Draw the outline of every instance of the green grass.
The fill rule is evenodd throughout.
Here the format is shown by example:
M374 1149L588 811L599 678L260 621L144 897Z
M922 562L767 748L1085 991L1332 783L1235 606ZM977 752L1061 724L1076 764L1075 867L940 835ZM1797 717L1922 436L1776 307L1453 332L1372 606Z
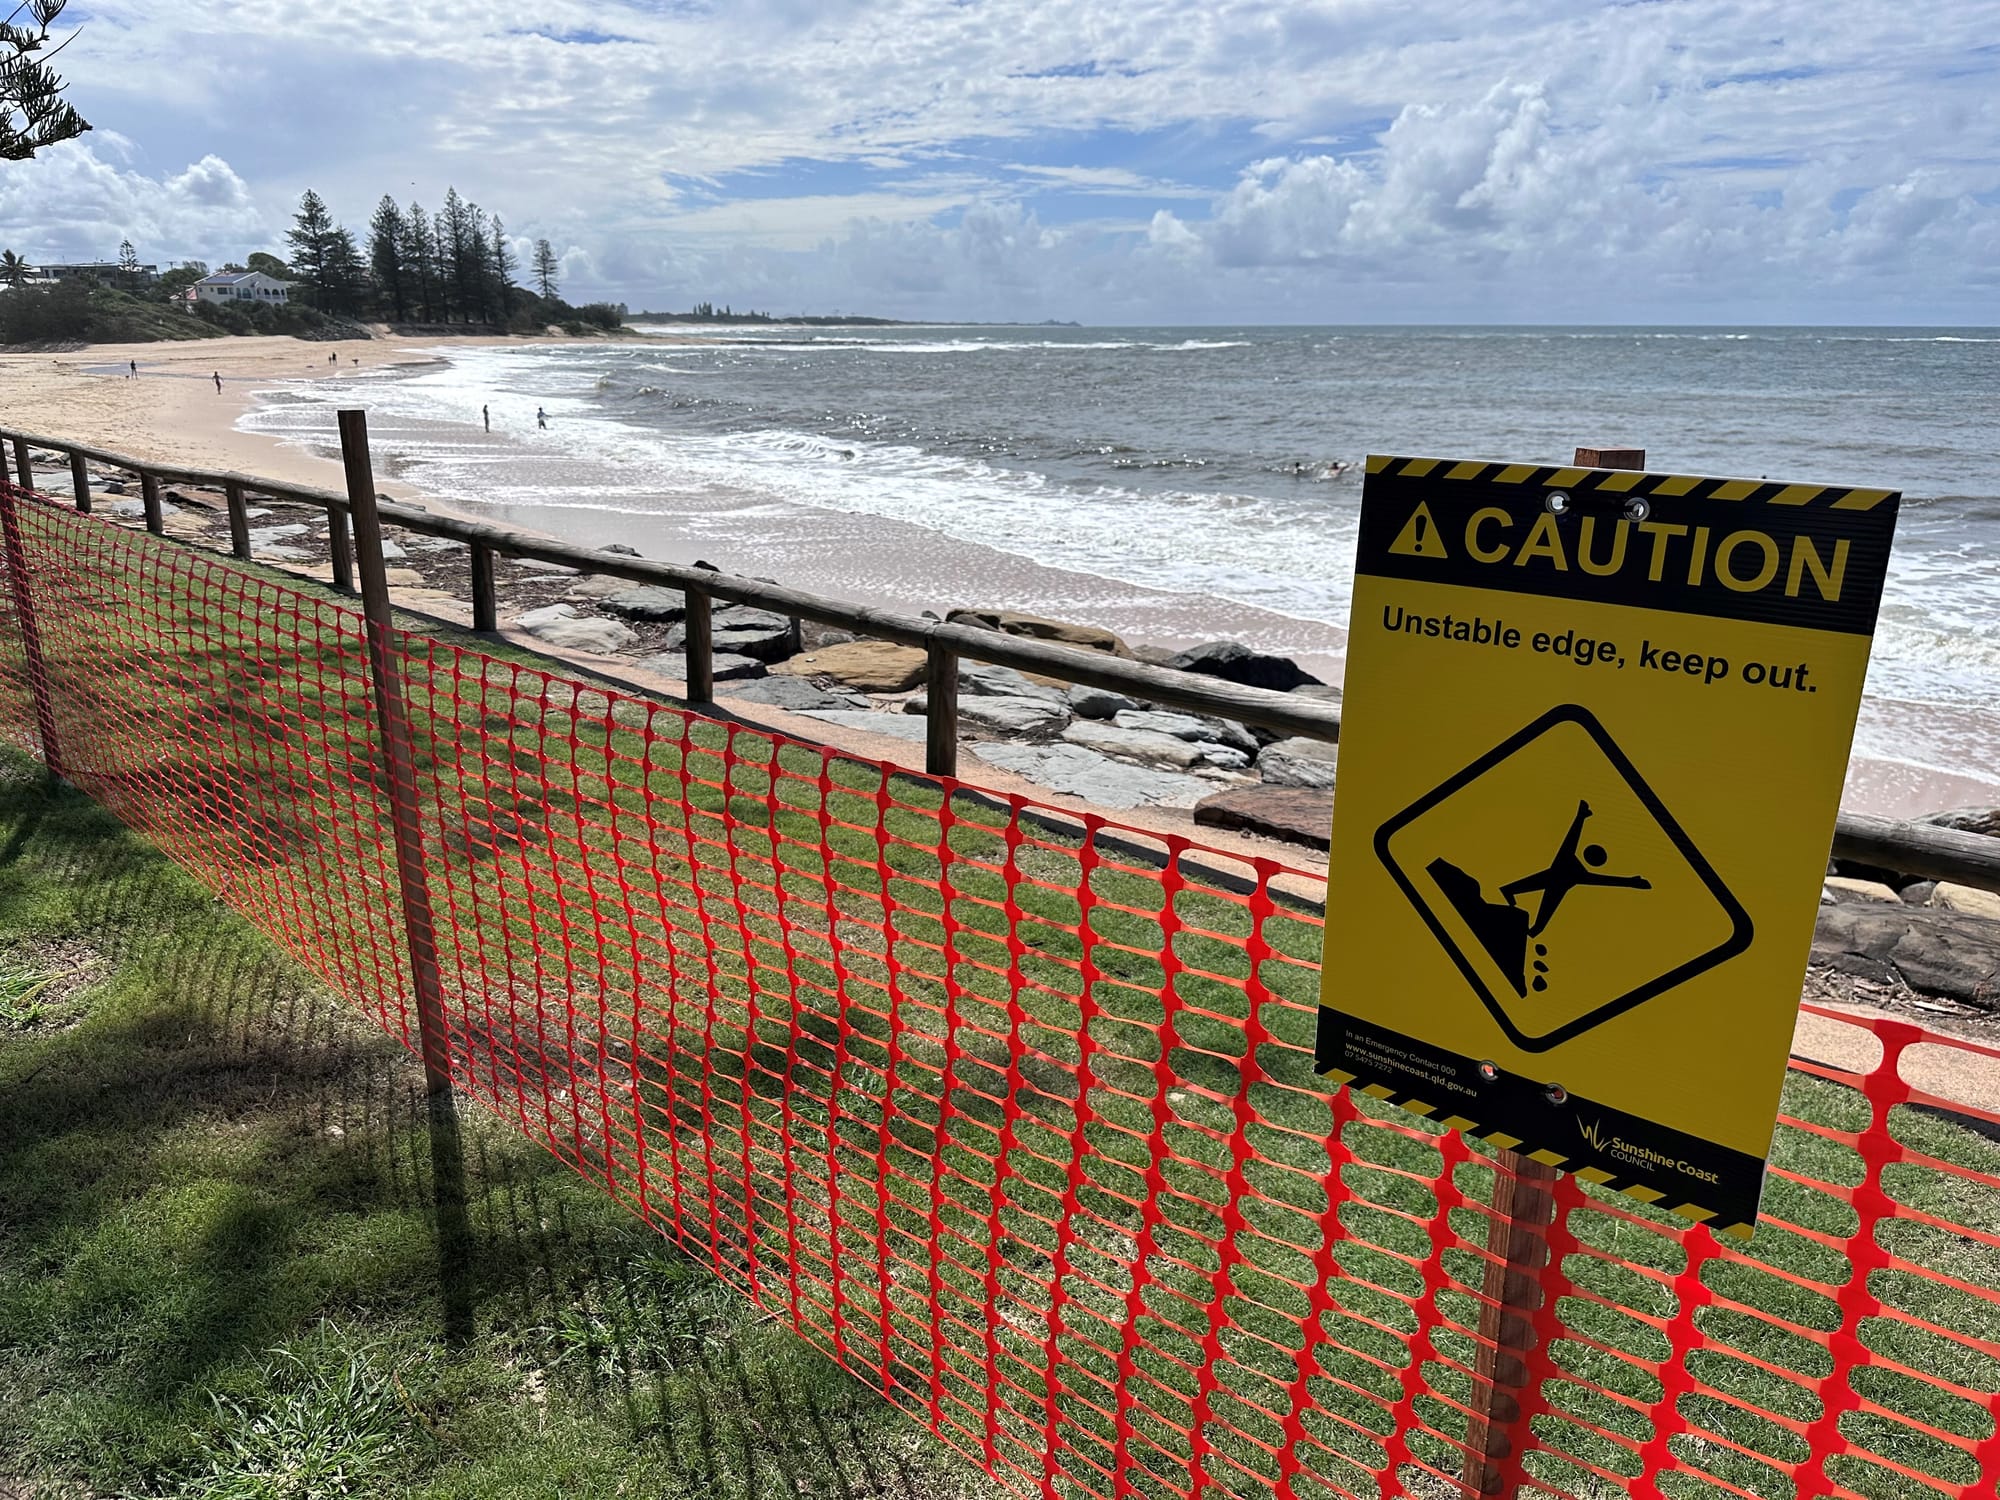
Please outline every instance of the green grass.
M433 1496L761 1495L784 1492L939 1497L982 1493L982 1483L866 1390L746 1304L516 1132L474 1110L467 1119L479 1315L478 1337L461 1352L442 1352L420 1073L410 1058L80 793L54 794L18 754L0 755L0 973L33 972L39 954L91 955L92 984L54 993L32 1025L0 1023L0 1494L22 1480L60 1494L240 1496L399 1494Z
M460 656L450 633L406 659L433 901L459 1081L579 1174L540 1179L659 1254L663 1233L756 1297L760 1331L794 1320L860 1372L1035 1491L1048 1420L1059 1421L1069 1472L1102 1489L1113 1471L1150 1497L1186 1486L1190 1427L1210 1444L1203 1471L1227 1493L1277 1480L1293 1399L1305 1397L1295 1494L1433 1492L1457 1468L1475 1327L1489 1165L1457 1139L1349 1094L1329 1098L1309 1072L1319 924L1286 904L1264 916L1195 864L1171 893L1145 857L911 778L592 692L554 691L515 654ZM1956 1486L1981 1480L1971 1456L1920 1427L1985 1441L2000 1362L1960 1334L1993 1340L1992 1304L1923 1273L2000 1287L2000 1146L1949 1121L1901 1110L1884 1123L1895 1140L1938 1160L1891 1167L1881 1185L1896 1203L1953 1227L1894 1217L1877 1234L1903 1260L1852 1286L1855 1213L1835 1191L1859 1183L1867 1100L1846 1086L1793 1076L1775 1166L1757 1242L1701 1266L1705 1303L1685 1307L1672 1286L1688 1252L1667 1217L1600 1194L1566 1218L1575 1243L1528 1474L1590 1500L1623 1494L1656 1430L1660 1362L1680 1347L1709 1391L1679 1401L1661 1485L1678 1500L1730 1493L1795 1500L1787 1466L1847 1439L1829 1474L1870 1498L1924 1500L1940 1491L1877 1460ZM395 1035L409 1037L380 771L352 624L309 590L295 614L221 567L164 581L152 544L122 537L47 586L45 618L73 756L94 754L90 785L285 934L293 951ZM687 1287L651 1334L609 1338L622 1304L551 1278L541 1310L509 1324L532 1368L643 1392L636 1370L706 1349L729 1301L676 1260ZM1819 1390L1838 1334L1918 1373L1868 1366L1830 1406ZM665 1272L648 1264L627 1303L651 1308ZM654 1226L615 1218L588 1180ZM483 1116L492 1150L513 1137ZM1007 1399L988 1411L989 1368Z

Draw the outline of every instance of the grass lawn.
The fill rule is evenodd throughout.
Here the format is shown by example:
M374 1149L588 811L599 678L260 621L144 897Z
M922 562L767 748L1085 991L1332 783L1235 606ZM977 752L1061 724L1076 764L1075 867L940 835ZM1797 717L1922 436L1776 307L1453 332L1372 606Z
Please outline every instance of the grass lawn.
M492 1437L495 1452L629 1453L636 1483L758 1487L756 1440L723 1479L687 1478L685 1452L727 1453L686 1410L737 1410L822 1454L793 1489L950 1493L980 1483L780 1329L790 1324L1023 1491L1316 1495L1446 1494L1470 1391L1490 1166L1467 1142L1349 1093L1330 1097L1309 1072L1319 926L1311 911L1124 842L815 750L553 681L512 654L454 635L404 643L455 1077L472 1096L483 1301L472 1385L425 1386L422 1253L375 1261L404 1341L379 1355L320 1247L353 1214L325 1175L360 1149L258 1072L244 1085L218 1065L182 1079L180 1007L222 1009L222 1035L251 1056L303 1014L331 1037L333 1010L208 975L206 928L176 917L140 965L147 987L188 972L186 993L134 988L125 1024L146 1034L121 1087L39 1100L64 1067L9 1086L29 1049L93 1034L100 992L85 1025L7 1046L0 1082L11 1129L166 1091L191 1116L241 1118L265 1089L303 1135L288 1148L169 1148L184 1120L145 1114L92 1171L220 1156L290 1212L230 1240L208 1218L142 1217L107 1263L151 1263L186 1301L146 1319L119 1303L108 1319L155 1357L173 1338L297 1309L242 1333L228 1368L180 1366L159 1400L215 1419L168 1462L144 1457L185 1415L116 1427L97 1456L155 1481L221 1454L238 1379L260 1412L334 1403L354 1444L376 1443L364 1413L431 1389L439 1421L403 1424L392 1454L436 1485L490 1461L447 1444L546 1412L540 1438ZM1880 1500L1922 1500L1994 1477L2000 1289L2000 1146L1935 1114L1871 1111L1847 1084L1793 1075L1757 1241L1719 1255L1653 1212L1565 1181L1530 1477L1587 1500L1626 1494L1646 1474L1670 1497L1822 1495L1830 1481ZM358 637L325 596L123 532L33 513L31 549L68 756L80 777L395 1038L412 1039L383 794ZM389 1110L380 1157L405 1232L420 1251L423 1147L397 1048L342 1030ZM88 1371L36 1289L68 1283L75 1253L7 1286L6 1360ZM1864 1130L1873 1153L1913 1152L1879 1179L1890 1217L1856 1248ZM14 1004L42 1029L60 991L24 956ZM89 1196L47 1168L34 1214L61 1219ZM1702 1387L1665 1406L1658 1364L1678 1348ZM293 1305L266 1288L316 1275L335 1290ZM669 1240L750 1295L744 1302L666 1251ZM261 949L186 880L185 903ZM894 1452L903 1466L887 1480L852 1466ZM1803 1487L1795 1466L1845 1447ZM106 908L102 933L150 914ZM109 1189L114 1218L146 1193ZM261 1272L227 1268L268 1242ZM92 1370L74 1400L110 1389Z
M407 1054L81 793L55 793L21 755L0 755L0 1494L264 1497L344 1494L517 1497L783 1495L952 1497L987 1493L985 1482L892 1409L510 1127L470 1109L466 1131L478 1259L479 1335L462 1351L442 1350L420 1071Z

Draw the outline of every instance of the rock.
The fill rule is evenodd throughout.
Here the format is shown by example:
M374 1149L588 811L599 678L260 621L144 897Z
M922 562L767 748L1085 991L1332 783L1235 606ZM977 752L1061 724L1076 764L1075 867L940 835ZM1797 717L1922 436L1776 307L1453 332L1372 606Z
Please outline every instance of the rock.
M247 519L256 519L273 514L268 508L262 507L247 507L244 513ZM442 539L439 539L439 544L442 544Z
M859 639L854 633L840 628L812 622L801 622L801 649L810 651L833 645L846 644Z
M948 622L1000 631L1004 633L1092 649L1127 658L1134 656L1129 647L1113 632L1097 627L1053 620L1017 612L995 609L954 609L947 614Z
M1925 815L1914 820L1920 823L1962 831L2000 837L2000 808L1969 808L1944 811Z
M923 720L896 713L853 709L807 711L805 716L826 722L912 741L920 741L926 738L927 727Z
M1287 658L1253 651L1236 641L1214 641L1179 653L1164 663L1169 667L1247 685L1289 692L1300 686L1317 684L1318 680Z
M1167 665L1179 653L1173 648L1147 644L1134 648L1134 655L1136 659L1151 665Z
M1194 820L1198 825L1247 832L1323 850L1329 849L1333 800L1331 787L1264 785L1230 789L1210 795L1194 806Z
M1291 695L1339 704L1344 696L1341 687L1314 681L1289 689Z
M514 623L529 634L551 645L601 654L611 654L628 648L637 642L637 636L628 626L616 621L578 616L571 605L559 603L530 611L518 617Z
M1123 763L1076 744L1033 745L1016 742L989 742L970 745L972 754L985 762L1013 772L1037 784L1109 808L1130 808L1149 805L1192 807L1213 789L1212 783L1191 776ZM921 728L920 720L905 721Z
M1186 769L1201 763L1201 755L1192 743L1153 731L1126 729L1096 721L1076 721L1062 732L1066 742L1139 763Z
M248 534L253 547L263 543L289 540L307 535L312 528L304 523L290 523L253 529Z
M959 687L962 696L1017 697L1039 698L1063 706L1064 717L1069 716L1063 689L1050 687L1034 681L1015 670L999 665L961 660L959 675Z
M116 517L130 519L142 518L144 514L143 502L135 499L114 499L99 508Z
M1929 904L1939 882L1928 880L1916 880L1898 888L1899 897L1907 904L1921 906Z
M1142 707L1137 701L1123 694L1082 684L1077 684L1068 688L1067 697L1073 711L1079 717L1095 720L1112 720L1119 712L1136 710Z
M1338 744L1306 737L1293 737L1278 741L1264 748L1257 760L1258 774L1268 785L1296 788L1329 789L1335 784L1338 755Z
M1824 878L1824 891L1835 900L1864 900L1901 903L1901 898L1893 888L1883 883L1854 877L1837 875Z
M1024 733L1059 729L1070 721L1069 709L1059 698L1053 701L1045 697L1013 695L1009 696L964 696L958 702L958 714L961 720L1006 733Z
M115 478L102 480L100 487L108 493L122 495L128 491L129 485L127 481Z
M1861 900L1822 905L1812 950L1813 960L1878 981L1900 979L1917 989L1992 1011L2000 1009L2000 926L1983 918L1959 912Z
M634 591L637 587L628 580L604 575L595 575L581 580L569 590L567 597L574 599L599 601Z
M1126 710L1118 713L1113 721L1120 727L1167 734L1180 739L1218 743L1242 751L1246 761L1257 754L1258 743L1245 727L1236 723L1177 712Z
M394 561L404 559L407 555L405 548L391 539L385 537L381 539L380 547L381 555L385 561Z
M1973 887L1940 881L1929 895L1927 905L1932 908L1982 917L1994 921L2000 921L2000 894ZM1911 899L1907 890L1903 895L1906 902Z
M557 575L574 576L579 570L570 566L535 558L516 558L511 560L515 566L530 571Z
M253 548L252 556L254 561L299 562L306 561L310 554L304 549L284 543L268 543Z
M732 690L729 696L735 699L772 706L796 712L808 712L817 710L866 709L870 701L861 693L820 687L803 678L783 675L763 676L758 680Z
M923 650L877 641L854 641L791 657L776 669L789 675L833 677L850 686L871 693L900 693L916 686L924 679L928 656Z
M383 571L387 586L408 589L420 589L426 587L426 580L419 570L408 568L388 568Z
M756 679L764 677L768 669L766 663L751 657L717 651L711 657L712 679L718 682ZM650 671L685 682L687 665L685 654L668 652L639 658L635 665Z
M606 611L624 618L655 622L672 622L681 620L686 612L685 594L677 590L653 585L634 586L622 580L602 580L619 585L615 590L597 595ZM588 598L590 585L600 580L593 580L571 592Z
M733 607L716 613L712 618L712 643L714 651L753 656L766 661L779 661L796 654L800 646L797 621L771 612L743 607ZM665 643L668 650L680 649L685 643L685 624L674 626Z
M622 543L605 544L600 550L610 554L633 557L640 557L644 555L637 549Z

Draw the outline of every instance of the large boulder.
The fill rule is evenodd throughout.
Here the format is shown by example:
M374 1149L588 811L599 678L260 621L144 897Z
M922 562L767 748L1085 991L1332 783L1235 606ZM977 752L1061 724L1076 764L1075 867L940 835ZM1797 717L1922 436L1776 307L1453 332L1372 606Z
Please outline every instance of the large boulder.
M745 681L763 678L768 670L767 664L755 658L719 651L711 655L711 676L713 681ZM638 660L636 666L685 682L687 674L687 660L684 654L671 652L652 655Z
M593 597L595 585L603 581L620 583L619 589L595 595L607 612L626 618L658 623L669 623L681 620L686 612L685 595L679 590L653 585L635 586L620 580L600 580L592 579L571 592L574 597Z
M1246 758L1256 756L1258 743L1245 726L1234 722L1177 712L1166 711L1123 710L1116 714L1113 721L1118 727L1156 732L1187 740L1223 744L1242 751Z
M1214 788L1211 782L1176 772L1123 763L1076 744L1037 745L1007 741L975 744L969 747L974 756L1052 790L1081 798L1100 807L1120 809L1151 805L1190 808Z
M1026 697L1039 698L1055 703L1065 703L1065 690L1037 682L1019 672L1003 666L966 660L960 662L959 689L962 696L1011 697Z
M759 679L731 689L728 695L732 699L771 706L795 712L869 708L869 701L865 694L853 691L825 689L801 677L779 675L763 676Z
M947 622L1000 631L1004 633L1101 651L1130 659L1134 653L1116 634L1104 628L1059 621L1008 610L978 608L951 610L947 616Z
M1257 759L1257 769L1262 780L1271 785L1297 788L1330 789L1335 783L1338 755L1338 744L1306 737L1295 737L1277 741L1265 747Z
M618 621L578 616L573 606L559 603L530 611L518 617L515 623L519 628L538 639L556 647L613 655L635 644L638 636L628 627Z
M711 639L713 650L755 657L768 662L781 661L798 653L800 642L798 621L767 611L743 607L735 607L716 612L711 620ZM670 631L665 644L669 651L685 648L686 627L684 622Z
M797 676L828 676L867 693L894 693L907 691L924 681L928 658L923 650L884 642L862 640L825 647L803 655L794 656L778 665L776 671Z
M1857 900L1821 905L1812 951L1815 960L1875 980L1901 979L1913 988L1992 1011L2000 1009L2000 925L1986 918L1953 911L1909 907L1903 903Z
M1319 680L1305 671L1289 658L1254 651L1237 641L1213 641L1176 654L1164 664L1174 669L1212 676L1239 684L1281 691L1291 691L1301 686L1318 684Z
M1129 696L1101 688L1076 683L1067 690L1067 697L1073 711L1079 717L1096 720L1112 720L1119 712L1139 709L1143 705Z
M1005 733L1028 733L1059 729L1070 721L1068 707L1059 696L1052 700L1046 697L1020 695L960 697L957 716L962 720Z
M1148 729L1137 729L1087 720L1074 722L1062 732L1064 740L1098 752L1141 763L1183 769L1206 765L1236 771L1249 766L1249 756L1237 748L1215 742L1190 740Z
M1224 790L1203 799L1194 807L1194 822L1203 826L1250 833L1323 850L1329 849L1333 798L1332 788L1262 785Z
M1948 882L1939 882L1928 892L1927 903L1929 907L1983 917L1991 921L2000 922L2000 893ZM1909 891L1903 892L1904 900L1909 900Z

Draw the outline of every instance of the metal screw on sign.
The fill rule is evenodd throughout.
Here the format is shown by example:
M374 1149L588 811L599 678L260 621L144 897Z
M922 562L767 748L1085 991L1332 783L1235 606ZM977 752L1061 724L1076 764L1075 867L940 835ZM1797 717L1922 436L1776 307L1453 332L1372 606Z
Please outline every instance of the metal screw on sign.
M1570 507L1571 497L1566 491L1550 491L1545 500L1545 507L1548 513L1558 517L1566 514Z
M379 518L364 412L344 409L337 414L361 590L371 676L389 781L389 804L426 1081L447 1340L456 1343L470 1338L473 1328L470 1276L471 1244L461 1139L450 1073L450 1049L435 949L435 932L423 850L412 741L386 583ZM334 534L345 536L336 512Z

